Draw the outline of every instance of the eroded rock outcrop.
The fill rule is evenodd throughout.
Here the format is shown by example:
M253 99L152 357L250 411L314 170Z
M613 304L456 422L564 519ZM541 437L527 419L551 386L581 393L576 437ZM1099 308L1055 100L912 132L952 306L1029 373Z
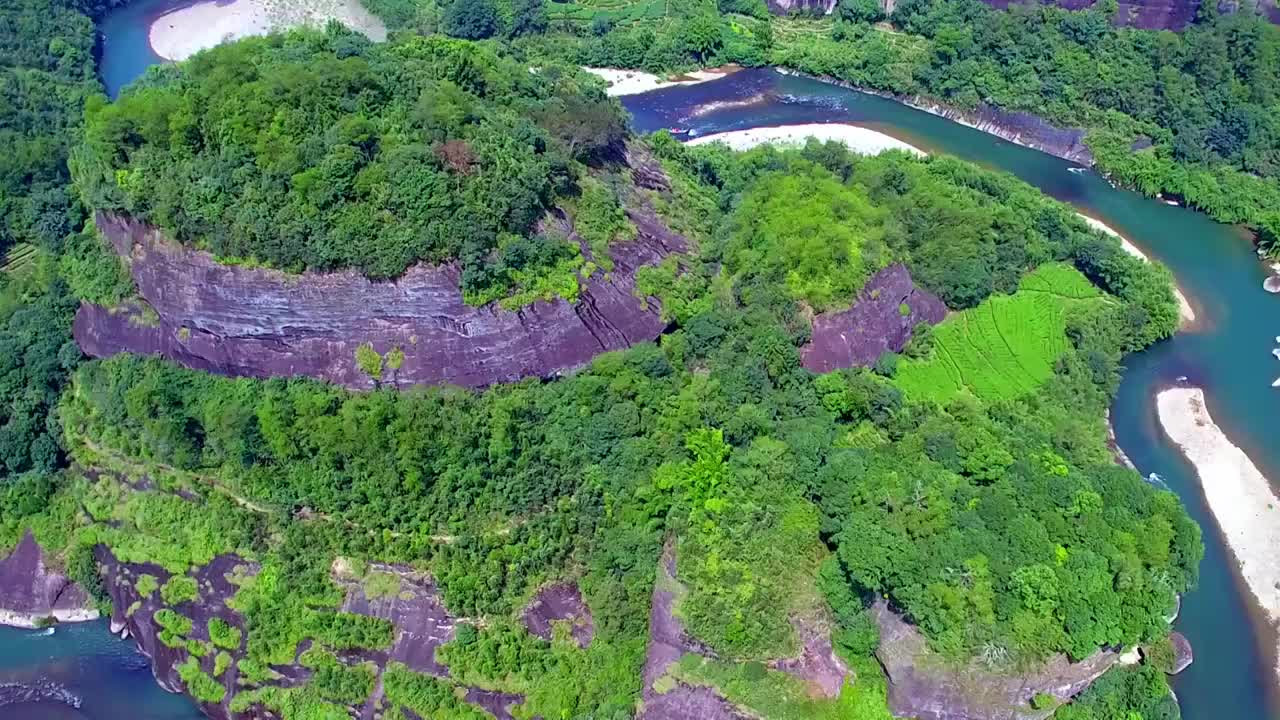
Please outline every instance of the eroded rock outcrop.
M186 690L177 668L192 657L185 644L172 648L161 640L165 628L156 620L156 613L167 607L191 620L190 640L209 642L208 621L217 617L243 632L240 647L230 653L233 661L219 680L227 692L221 703L196 702L206 715L217 720L271 716L259 710L246 714L233 713L229 708L231 698L238 690L238 661L245 656L244 620L226 604L238 588L229 579L232 575L256 572L256 566L234 555L218 555L208 564L189 573L196 581L199 592L197 599L166 606L157 590L144 595L139 591L139 578L149 574L161 586L173 575L157 564L121 562L106 546L97 546L95 556L103 572L105 589L112 602L111 631L132 639L140 652L149 659L153 673L159 685L169 692L179 693ZM300 684L309 672L299 666L294 673L294 668L285 668L278 684L285 686ZM208 653L204 658L195 658L202 671L212 676L216 654Z
M412 670L437 677L448 677L448 669L435 658L436 649L454 637L456 623L441 603L438 590L430 578L407 567L374 565L372 571L395 577L400 584L397 590L371 598L366 587L358 583L348 583L342 611L387 620L396 628L392 646L386 658L378 659L400 662Z
M789 674L808 683L812 695L816 697L835 698L839 696L846 681L853 673L834 651L829 630L810 622L793 622L801 642L801 651L797 657L769 662L769 667Z
M770 12L780 15L800 14L819 15L827 15L832 13L837 5L837 0L767 0L767 5Z
M546 640L552 640L554 622L567 622L571 624L571 634L578 646L584 648L589 647L594 635L594 625L590 611L583 600L579 589L575 583L557 583L541 589L522 613L522 621L528 632Z
M1078 164L1089 166L1094 164L1093 155L1084 142L1086 131L1082 129L1059 127L1040 117L1029 113L1007 111L984 104L970 110L946 106L928 97L898 94L864 88L827 76L816 76L782 68L772 70L758 69L741 71L733 76L733 91L720 102L737 102L761 93L777 93L775 73L808 77L871 95L882 97L957 122L1020 145L1032 148ZM675 123L694 114L698 109L676 102L663 115Z
M1112 20L1113 24L1154 30L1183 30L1195 19L1200 4L1199 0L1121 0L1118 4L1118 9ZM1272 23L1280 23L1280 15L1275 0L1262 0L1256 4L1258 11ZM1079 10L1093 7L1098 0L1049 0L1051 4L1070 10ZM1027 0L984 0L987 4L1000 9L1006 9L1010 6ZM1221 12L1238 12L1242 3L1229 1L1217 3Z
M881 600L874 609L882 637L876 654L889 679L888 699L891 711L897 716L928 720L1042 720L1052 714L1052 708L1038 710L1031 708L1031 698L1047 693L1062 701L1073 698L1119 661L1116 652L1100 651L1079 663L1072 663L1064 656L1057 656L1037 667L1020 671L996 672L975 661L960 667L935 655L926 647L926 639Z
M802 364L813 372L824 373L843 368L871 366L885 351L899 352L904 348L916 324L923 322L937 324L945 318L947 309L941 300L925 290L915 287L909 272L904 265L896 264L883 269L870 278L849 310L818 315L814 318L811 341L801 349Z
M670 670L685 655L717 658L714 652L689 634L675 611L676 599L685 591L677 577L675 543L668 541L660 561L651 601L649 641L643 673L642 708L638 720L748 720L753 716L737 707L710 687L690 685L672 677ZM796 657L768 662L769 667L789 674L808 683L812 697L836 698L852 673L834 653L828 629L813 621L794 621L802 649Z
M1188 639L1181 633L1175 631L1170 634L1169 639L1174 652L1173 665L1169 668L1170 674L1179 674L1192 664L1194 657L1192 646Z
M103 357L125 351L162 356L189 367L228 375L261 377L306 375L357 389L370 389L376 383L356 366L355 349L366 342L383 355L397 348L405 355L399 369L385 368L381 384L397 387L447 383L470 387L554 375L583 366L598 354L655 339L665 327L656 301L635 296L635 269L686 249L685 240L666 228L647 207L629 210L638 238L609 248L615 266L612 272L597 271L582 283L578 302L540 301L515 311L465 305L459 287L459 265L415 266L394 282L372 282L356 272L286 274L278 271L219 264L211 255L171 243L156 229L121 216L98 215L98 229L129 262L138 291L149 307L106 308L85 304L76 315L73 334L88 355Z
M48 567L45 555L32 533L28 530L9 555L0 561L0 624L22 627L33 627L55 621L72 622L96 619L98 614L91 599L81 587L64 575Z
M637 716L639 720L748 720L746 716L709 687L691 686L675 680L666 687L659 683L667 674L669 669L686 653L707 655L711 653L687 633L681 620L675 615L676 591L679 587L676 577L676 559L674 542L668 542L659 564L651 602L649 641L643 673L642 708Z

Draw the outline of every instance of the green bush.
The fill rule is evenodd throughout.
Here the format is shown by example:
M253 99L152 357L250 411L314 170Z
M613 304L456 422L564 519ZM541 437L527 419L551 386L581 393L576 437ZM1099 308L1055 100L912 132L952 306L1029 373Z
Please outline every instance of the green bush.
M162 600L168 605L175 605L196 600L200 596L197 582L194 578L183 575L175 575L169 578L160 589Z
M231 625L222 619L214 617L208 620L207 628L210 640L215 646L228 650L234 651L239 649L242 635L240 629Z
M148 598L154 594L160 587L160 583L155 576L148 574L142 574L137 579L135 583L135 589L138 594L144 598Z
M220 703L226 695L225 687L203 672L195 658L189 658L183 663L178 665L177 669L180 677L186 686L188 693L198 701L206 703Z

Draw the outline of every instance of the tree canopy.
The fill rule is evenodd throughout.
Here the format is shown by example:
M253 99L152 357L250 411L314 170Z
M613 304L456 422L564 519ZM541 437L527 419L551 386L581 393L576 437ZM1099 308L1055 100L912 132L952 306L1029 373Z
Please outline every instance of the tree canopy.
M476 264L507 235L529 237L558 196L573 193L578 161L592 161L619 145L625 132L620 110L590 79L557 67L534 72L470 43L438 37L411 37L377 46L354 34L335 29L326 34L296 33L220 46L127 91L116 103L90 105L83 147L75 162L78 184L93 208L122 211L156 224L178 240L231 260L260 262L287 270L357 268L374 278L394 277L416 262L456 259Z

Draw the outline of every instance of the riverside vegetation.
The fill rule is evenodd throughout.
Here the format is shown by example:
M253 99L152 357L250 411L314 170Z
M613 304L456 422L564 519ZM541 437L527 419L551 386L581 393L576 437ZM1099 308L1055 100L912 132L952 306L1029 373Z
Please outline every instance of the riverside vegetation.
M49 177L64 225L27 222L38 203L19 180L6 208L6 241L40 248L30 265L3 275L5 366L0 546L10 547L27 527L89 591L101 591L91 548L102 543L123 561L155 563L177 576L145 593L171 606L192 599L188 570L230 552L258 563L257 575L238 578L233 605L245 629L209 625L210 647L187 641L193 622L171 607L155 614L166 641L214 657L215 680L194 659L178 669L189 693L206 702L224 699L225 650L247 642L234 694L296 718L336 717L373 687L367 668L337 659L347 649L387 647L388 624L336 612L343 595L330 576L334 561L406 563L432 574L451 613L469 619L440 654L455 679L442 681L393 667L382 676L388 698L424 713L467 718L456 683L525 694L519 717L630 717L639 694L655 568L666 539L674 538L687 593L676 612L722 662L683 662L672 672L767 717L887 717L869 601L884 595L948 658L1013 669L1060 651L1078 659L1105 647L1159 642L1176 595L1194 586L1203 546L1177 499L1112 461L1101 418L1117 383L1120 358L1172 333L1178 318L1169 279L1025 184L950 158L858 157L836 144L741 153L626 137L619 109L593 80L544 57L533 73L515 58L532 49L407 35L379 47L337 28L242 41L153 72L113 105L98 96L91 72L62 96L58 123L6 118L10 130L72 160L77 184L57 165ZM627 234L612 198L622 142L650 144L673 188L655 201L664 217L697 244L688 256L642 271L638 281L674 326L659 342L601 356L579 374L470 392L448 387L353 394L309 379L225 379L134 356L83 362L67 331L77 297L110 304L130 295L129 279L86 222L88 208L132 211L231 261L298 267L351 267L384 277L415 261L462 260L474 297L503 298L520 291L518 270L566 267L537 221L557 207L584 213L599 243ZM871 368L812 375L798 362L811 311L847 305L875 271L897 261L959 314ZM795 618L824 620L857 676L834 701L812 700L759 662L796 653ZM994 326L1007 332L997 375L943 392L911 380L914 367L942 361L968 315L1005 305ZM557 579L577 580L595 619L596 637L587 648L525 634L517 616L537 587ZM1145 666L1116 670L1059 715L1079 720L1170 714L1163 675ZM311 682L286 692L269 686L269 665L292 662L299 641L313 639ZM5 21L67 18L40 48L85 22L84 7L29 1ZM7 93L49 111L22 79L51 61L32 49L24 66L6 61ZM358 216L379 224L353 254L334 243L331 229ZM422 185L394 213L399 168ZM427 222L456 223L433 243L411 231ZM541 26L498 13L502 28ZM223 222L242 223L245 233L218 235ZM1070 298L1043 310L1042 296ZM493 197L496 181L517 183Z
M1280 182L1277 178L1280 146L1280 29L1253 13L1219 14L1216 2L1203 2L1194 24L1182 33L1114 27L1110 21L1119 8L1110 0L1077 12L1037 3L1014 4L1008 11L996 10L977 0L905 0L886 17L878 0L842 0L831 18L771 18L762 0L734 0L674 4L652 0L581 0L565 3L525 0L509 4L492 0L378 0L372 5L395 27L479 37L511 37L515 53L534 59L553 56L588 65L639 69L662 73L731 62L749 66L776 65L898 95L922 97L967 110L982 104L1039 115L1061 125L1081 127L1101 171L1147 194L1177 198L1223 222L1252 225L1265 251L1280 252ZM463 9L492 18L479 30L458 27L453 20Z

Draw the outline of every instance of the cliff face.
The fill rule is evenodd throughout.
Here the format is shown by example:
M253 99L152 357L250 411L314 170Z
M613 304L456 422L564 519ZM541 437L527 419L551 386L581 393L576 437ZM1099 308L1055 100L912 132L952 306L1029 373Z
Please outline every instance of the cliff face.
M837 4L837 0L767 0L767 5L771 13L779 15L789 15L795 13L814 15L828 15L833 12Z
M1064 656L1056 656L1039 666L1017 671L995 672L976 660L962 666L953 665L930 653L923 635L880 601L874 608L882 639L876 654L889 679L889 706L894 715L922 720L1042 720L1053 713L1053 708L1037 710L1031 707L1030 700L1038 694L1049 694L1061 701L1073 698L1119 661L1118 653L1101 651L1078 663L1072 663Z
M222 265L207 253L186 249L166 240L158 230L123 217L100 214L97 227L129 261L138 290L154 314L137 307L114 311L86 303L74 322L74 337L86 353L99 358L125 351L162 356L189 367L229 375L260 377L306 375L357 389L371 389L375 382L357 367L354 350L365 342L384 354L398 347L405 354L401 368L384 370L383 385L448 384L477 387L534 376L550 376L582 366L599 353L654 339L664 328L655 300L644 302L634 294L635 269L687 248L683 239L666 228L651 211L642 208L628 212L639 232L636 240L609 248L616 267L610 274L598 271L583 283L578 303L540 301L516 311L465 305L459 289L459 266L416 266L394 282L373 283L356 272L285 274L278 271Z
M29 530L10 554L0 562L0 623L22 627L34 627L45 622L60 621L70 622L97 619L98 613L84 589L64 575L48 568L43 551Z
M161 585L172 576L163 567L148 563L127 563L119 561L105 546L99 546L94 553L103 571L105 589L112 602L111 631L133 640L138 650L150 660L153 674L161 688L174 693L184 692L185 686L177 668L191 656L185 646L170 647L159 639L164 629L155 619L155 613L165 607L158 592L143 596L137 589L137 581L144 574L154 576ZM216 617L243 631L244 623L240 615L226 606L226 601L235 595L237 588L227 579L238 567L243 571L257 570L252 564L232 555L224 555L190 573L198 582L199 596L196 600L180 603L171 609L192 620L191 640L209 642L207 622ZM229 711L230 699L238 689L238 661L245 656L245 641L242 636L240 647L231 653L233 660L221 682L227 693L222 703L199 703L201 710L208 716L217 720L266 717L262 714L237 714ZM216 654L210 653L198 661L203 672L212 675ZM284 673L280 685L288 685L291 674Z
M401 566L374 565L374 571L396 577L400 588L390 596L369 597L356 579L335 579L346 590L341 612L385 619L393 625L393 641L390 649L337 651L342 662L353 664L372 662L379 676L391 662L401 663L412 670L441 678L449 677L449 669L438 662L435 649L453 638L456 622L440 601L438 591L428 577ZM154 564L121 562L105 547L100 546L95 554L105 574L105 585L113 606L111 631L132 639L151 664L156 681L169 692L185 692L186 686L177 668L192 657L186 641L173 648L161 641L162 627L154 617L164 606L158 591L143 597L137 590L138 579L144 574L154 576L161 585L172 576L163 568ZM201 710L214 720L243 720L276 717L272 711L255 703L242 713L231 710L233 696L248 689L242 686L237 663L246 656L247 636L243 618L226 604L238 590L230 578L257 573L257 565L233 555L223 555L188 574L198 582L199 598L170 608L193 622L187 641L209 642L207 622L215 617L242 631L240 647L230 652L233 661L217 681L227 690L220 703L200 703ZM501 720L511 718L509 707L524 701L522 696L467 687L465 700ZM272 666L268 685L289 689L306 683L313 673L297 659L312 643L305 639L298 647L293 664ZM369 720L379 717L389 704L378 681L372 694L362 703L347 708L353 717ZM214 652L195 659L202 672L212 677L216 660Z
M900 264L887 267L869 279L858 298L848 311L820 314L814 318L811 342L801 349L802 365L816 373L824 373L843 368L871 366L885 351L900 352L907 343L916 324L922 322L937 324L945 318L947 310L942 301L925 290L915 287L907 268Z
M1194 20L1200 0L1121 0L1118 4L1118 11L1114 19L1115 24L1146 29L1182 30ZM1280 14L1274 0L1263 0L1257 3L1259 11L1272 23L1280 23ZM1092 7L1098 0L1047 0L1053 4L1071 10L1078 10ZM983 0L987 4L1000 9L1007 9L1010 5L1027 0ZM1239 2L1219 2L1220 11L1229 12L1238 11Z

